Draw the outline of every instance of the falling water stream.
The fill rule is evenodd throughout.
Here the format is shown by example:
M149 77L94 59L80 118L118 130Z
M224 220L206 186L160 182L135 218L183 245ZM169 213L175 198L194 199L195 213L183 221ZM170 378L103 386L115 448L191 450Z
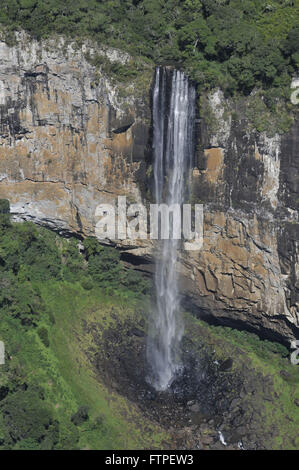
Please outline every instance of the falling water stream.
M184 203L189 190L190 171L192 167L194 139L193 135L195 112L195 102L196 96L195 89L183 72L167 68L157 67L153 92L153 140L154 162L154 182L156 203L165 203L169 206ZM180 306L180 298L178 285L177 262L181 241L170 236L170 240L159 240L156 261L155 281L156 297L156 306L147 345L147 357L151 370L149 381L158 390L166 390L180 368L179 347L183 332L183 324L179 314ZM177 225L181 222L173 216L172 227L172 234L177 233Z

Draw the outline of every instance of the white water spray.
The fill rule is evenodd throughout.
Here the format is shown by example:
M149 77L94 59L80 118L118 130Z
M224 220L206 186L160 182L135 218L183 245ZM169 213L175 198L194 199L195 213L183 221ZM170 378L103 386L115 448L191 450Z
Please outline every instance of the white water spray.
M193 156L193 135L195 112L195 89L183 72L164 68L157 68L153 93L153 138L155 197L158 204L165 202L169 206L176 204L183 204L189 189L188 185ZM183 324L179 315L180 299L176 266L180 240L170 238L170 240L159 240L158 254L156 262L155 283L157 301L147 345L147 358L152 371L148 381L158 390L165 390L171 383L180 366L178 349L183 333ZM172 227L172 233L177 233L179 221L173 216Z

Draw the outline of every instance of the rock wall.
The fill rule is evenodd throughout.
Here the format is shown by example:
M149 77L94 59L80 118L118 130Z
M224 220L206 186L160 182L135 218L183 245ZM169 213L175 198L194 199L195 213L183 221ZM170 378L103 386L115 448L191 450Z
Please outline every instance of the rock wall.
M76 233L81 236L94 234L96 205L114 201L117 195L127 195L129 202L151 199L151 123L150 92L154 70L149 69L140 94L135 81L123 87L90 64L86 56L102 55L110 60L126 64L131 58L111 49L95 50L91 44L77 46L60 39L39 43L31 40L23 33L19 33L13 48L0 41L0 197L9 199L15 220L30 220L50 227L62 233ZM298 119L287 135L275 134L271 137L251 129L245 116L246 99L233 105L218 91L205 98L214 115L208 120L201 109L198 130L198 150L192 178L192 201L204 203L204 243L201 252L183 252L181 258L182 287L186 303L197 314L211 320L250 329L268 337L286 342L298 334L298 165ZM137 269L152 271L152 243L139 240L131 246L124 241L120 246L124 253L124 259L135 264Z
M83 235L93 233L95 224L95 208L100 203L113 202L116 195L125 194L132 200L141 200L140 183L144 177L150 115L150 108L145 105L146 99L134 99L132 95L118 100L118 88L86 60L86 56L95 54L94 48L85 45L75 48L75 44L68 44L62 39L48 41L43 43L31 42L25 34L18 34L16 47L8 47L4 42L0 42L0 196L10 199L12 212L16 218L29 219L40 224L48 225L62 232L72 231ZM126 56L120 56L114 51L95 51L113 61L127 61Z
M245 113L246 99L233 104L225 100L222 92L218 91L208 97L207 104L213 111L214 118L209 125L205 119L201 119L197 166L193 176L193 199L204 203L205 213L204 247L199 254L191 254L184 260L185 290L190 292L189 297L204 316L213 317L224 323L248 328L270 338L286 341L289 337L298 337L299 308L298 283L298 243L299 237L298 210L298 173L299 159L298 130L299 120L295 120L290 133L283 135L275 134L270 137L251 129ZM192 287L188 281L188 273L193 267Z

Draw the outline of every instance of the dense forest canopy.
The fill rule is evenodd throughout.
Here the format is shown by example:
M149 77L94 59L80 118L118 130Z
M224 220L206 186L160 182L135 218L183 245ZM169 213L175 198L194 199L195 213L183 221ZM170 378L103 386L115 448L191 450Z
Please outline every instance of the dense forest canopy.
M44 38L55 33L68 35L76 38L89 37L99 42L126 50L135 56L147 57L157 63L169 63L184 67L197 82L204 87L220 85L229 92L240 91L247 94L256 86L275 89L288 85L291 77L298 70L299 58L299 0L1 0L0 9L0 22L11 29L24 28L36 38Z

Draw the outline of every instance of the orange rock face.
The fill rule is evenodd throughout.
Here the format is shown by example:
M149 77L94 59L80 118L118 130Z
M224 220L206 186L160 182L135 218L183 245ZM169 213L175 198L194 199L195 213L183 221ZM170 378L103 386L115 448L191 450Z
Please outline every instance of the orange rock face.
M84 50L75 50L61 42L58 46L50 42L46 44L30 43L26 37L26 47L21 49L21 45L11 48L0 42L1 64L0 68L1 112L0 155L0 198L9 198L13 213L20 218L28 218L42 224L48 221L59 229L75 231L85 234L94 233L94 215L97 204L110 201L119 194L125 194L131 199L140 200L140 193L136 175L141 168L147 143L146 137L142 146L134 147L135 137L141 130L146 136L147 128L139 130L148 110L137 113L138 105L131 97L118 102L117 92L106 78L98 76L98 72L85 59ZM93 83L96 74L98 81L96 87ZM128 116L131 122L127 126Z
M75 232L83 236L93 234L96 222L95 209L99 203L113 203L118 195L127 195L129 202L148 202L150 164L149 147L151 111L146 99L150 93L151 76L145 86L144 97L133 93L120 96L119 89L85 60L87 45L76 49L62 41L39 44L21 35L17 46L9 47L0 41L0 198L10 199L12 212L17 220L30 220L52 228L62 233ZM294 295L296 282L294 276L298 254L292 249L296 239L295 224L279 227L275 213L279 204L281 158L278 154L280 140L241 135L240 129L232 130L221 114L221 97L218 93L212 100L220 131L206 135L203 131L199 136L202 148L201 162L193 171L194 202L204 202L204 242L200 252L183 252L181 258L182 290L196 314L222 322L252 329L274 338L282 339L294 338L298 324L298 301ZM125 250L135 257L152 259L153 243L147 240L128 242ZM125 57L115 51L113 60L126 61ZM153 266L144 264L144 269L152 272Z

